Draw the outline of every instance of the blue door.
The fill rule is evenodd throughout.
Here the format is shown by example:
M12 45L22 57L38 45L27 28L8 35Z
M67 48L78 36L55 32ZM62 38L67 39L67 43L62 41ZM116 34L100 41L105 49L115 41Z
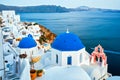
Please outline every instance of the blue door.
M72 64L72 57L70 55L67 59L67 64L70 65Z

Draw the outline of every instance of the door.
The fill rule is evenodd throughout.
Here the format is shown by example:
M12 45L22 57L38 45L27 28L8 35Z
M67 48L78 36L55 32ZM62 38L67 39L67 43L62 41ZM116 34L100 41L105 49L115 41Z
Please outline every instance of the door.
M68 65L72 65L72 57L70 55L67 59L67 63Z

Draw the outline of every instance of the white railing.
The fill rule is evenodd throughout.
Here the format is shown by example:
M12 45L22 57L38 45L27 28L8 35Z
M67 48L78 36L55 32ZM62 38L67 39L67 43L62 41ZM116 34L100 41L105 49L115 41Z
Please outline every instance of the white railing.
M12 51L13 51L15 56L18 56L19 54L9 43L8 45Z
M21 67L20 70L21 70L20 75L20 80L31 80L30 75L30 67L29 60L28 59L24 59L23 58L22 63L20 67Z

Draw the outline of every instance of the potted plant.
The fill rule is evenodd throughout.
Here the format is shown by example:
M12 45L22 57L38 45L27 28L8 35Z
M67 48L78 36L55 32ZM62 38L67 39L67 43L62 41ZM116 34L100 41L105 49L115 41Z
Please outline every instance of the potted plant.
M19 57L22 58L26 58L27 56L26 52L25 54L20 54Z
M31 69L30 72L31 80L35 80L35 79L37 76L36 70L35 69Z
M40 56L36 56L38 57L31 57L31 59L30 64L32 69L34 69L34 64L40 60Z
M42 68L41 70L37 70L37 76L40 77L42 76L44 72Z

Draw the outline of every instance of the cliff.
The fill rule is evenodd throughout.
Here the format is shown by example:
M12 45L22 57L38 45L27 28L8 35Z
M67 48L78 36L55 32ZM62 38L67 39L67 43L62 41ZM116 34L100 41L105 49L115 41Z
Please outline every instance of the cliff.
M33 13L31 12L36 13L61 13L65 12L78 11L96 11L111 12L120 12L120 10L106 9L97 8L93 8L86 6L82 6L75 8L68 8L54 5L46 5L32 6L20 7L16 6L12 6L4 5L0 4L0 11L5 10L15 10L18 14L20 12Z
M69 9L68 9L64 7L53 5L47 5L33 6L20 7L16 6L9 6L0 4L0 11L5 10L15 10L17 12L29 12L42 13L52 13L57 12L58 13L65 12L69 12Z
M56 36L56 34L55 34L48 29L44 26L41 25L37 23L32 24L31 22L24 22L24 25L30 26L31 25L39 25L40 31L39 32L43 35L40 36L38 42L39 40L40 44L48 43L52 43Z

